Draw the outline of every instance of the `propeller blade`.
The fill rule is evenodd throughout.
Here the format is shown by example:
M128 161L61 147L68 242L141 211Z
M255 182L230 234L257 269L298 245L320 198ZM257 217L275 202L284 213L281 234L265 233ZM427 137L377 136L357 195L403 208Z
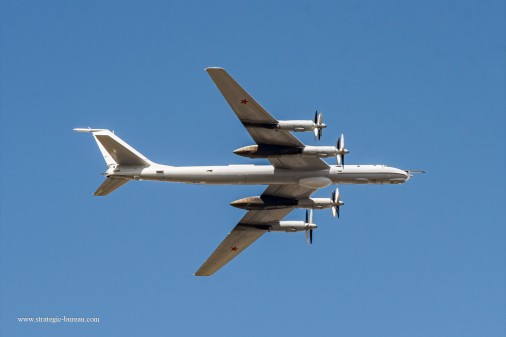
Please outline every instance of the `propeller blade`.
M344 140L344 134L341 134L340 139L339 137L336 143L337 153L338 151L338 153L336 157L337 161L337 165L340 166L342 165L344 168L344 157L345 153Z
M311 228L309 231L309 240L310 244L312 244L313 238L313 231Z
M305 223L308 223L308 210L306 210L305 219Z
M318 111L315 112L314 121L314 129L313 129L315 140L318 138L318 140L321 140L322 134L322 128L324 127L322 121L322 113L319 113L318 115Z
M306 228L305 233L305 241L307 245L308 242L308 231Z
M333 204L331 208L333 217L337 217L335 216L339 214L339 209L340 193L338 188L336 188L336 190L332 192L332 194L331 199Z
M312 224L313 222L313 209L310 210L309 219L309 223Z

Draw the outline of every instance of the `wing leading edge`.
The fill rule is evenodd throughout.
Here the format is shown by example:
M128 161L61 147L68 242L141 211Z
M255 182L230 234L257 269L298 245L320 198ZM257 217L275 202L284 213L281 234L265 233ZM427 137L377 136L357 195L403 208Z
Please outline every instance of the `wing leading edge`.
M198 276L211 276L243 251L270 229L268 224L280 221L295 208L286 206L286 208L267 210L249 210L240 221L215 250L194 275ZM297 200L309 197L316 189L307 188L297 185L269 185L262 195L263 196L290 198Z
M274 145L292 147L304 147L304 144L300 141L287 130L281 130L277 128L278 120L273 117L222 68L206 68L206 70L232 109L256 143L260 145ZM310 169L321 170L329 168L328 164L316 157L286 156L282 158L269 158L270 162L275 168L286 169Z
M206 70L228 103L250 135L258 145L273 145L300 148L306 146L288 131L277 128L279 121L272 116L250 95L222 68L207 68ZM225 238L194 275L199 276L211 276L238 255L258 239L266 232L271 230L271 225L280 221L293 210L296 206L288 206L284 208L257 210L249 210L229 234ZM268 158L273 166L277 169L310 170L329 170L329 165L318 157L293 156L273 157ZM269 185L261 197L277 197L293 199L295 205L297 205L298 200L307 198L317 190L295 184L290 185Z
M210 276L220 269L226 264L238 255L269 230L269 223L281 220L287 214L293 210L290 207L285 209L271 210L263 210L259 211L255 210L248 211L242 219L226 237L194 275L198 276Z
M267 231L264 229L260 229L250 226L239 224L226 236L224 240L216 249L195 274L195 276L211 276L222 267L239 254L250 245L263 235Z

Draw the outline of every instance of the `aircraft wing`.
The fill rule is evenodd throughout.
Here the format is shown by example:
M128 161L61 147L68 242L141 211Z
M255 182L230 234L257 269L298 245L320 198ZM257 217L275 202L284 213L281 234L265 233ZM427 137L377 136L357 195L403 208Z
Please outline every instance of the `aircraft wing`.
M239 254L250 245L265 233L268 230L257 228L253 226L238 224L234 228L199 269L195 274L195 276L211 276L222 267Z
M269 223L280 221L294 209L287 206L287 208L268 210L249 210L240 221L194 275L198 276L211 276L239 254L269 230ZM271 185L264 191L263 195L297 199L306 198L310 196L316 189L305 188L295 184L293 185Z
M294 147L302 147L305 145L295 137L287 130L280 130L276 128L278 121L272 116L250 95L222 68L206 68L206 70L222 94L255 142L260 145L276 145ZM313 157L286 156L282 158L268 158L275 168L290 169L328 169L329 167L323 160Z

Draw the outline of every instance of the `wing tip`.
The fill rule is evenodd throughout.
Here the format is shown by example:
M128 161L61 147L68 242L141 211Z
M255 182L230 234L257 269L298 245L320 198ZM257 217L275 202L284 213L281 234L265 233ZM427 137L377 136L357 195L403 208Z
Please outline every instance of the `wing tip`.
M93 129L89 127L87 128L74 128L73 131L78 132L87 132L91 133L98 132L107 131L111 131L107 129Z
M224 68L220 67L206 67L205 70L206 71L208 72L213 71L224 71Z
M208 277L213 275L211 274L201 273L200 274L198 270L197 272L193 274L193 276L202 277Z

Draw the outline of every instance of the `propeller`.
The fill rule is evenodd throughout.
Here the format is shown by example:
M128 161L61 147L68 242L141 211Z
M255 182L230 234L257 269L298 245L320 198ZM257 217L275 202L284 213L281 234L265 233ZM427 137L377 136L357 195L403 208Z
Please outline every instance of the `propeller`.
M313 130L315 139L315 141L317 137L319 141L320 140L322 135L322 129L326 127L326 125L322 123L322 113L319 113L318 115L318 111L315 112L314 123L314 128Z
M306 210L305 221L306 224L312 224L313 220L313 209L311 209L308 215L308 210ZM309 230L309 244L312 244L313 238L313 230L311 227L308 231L308 228L306 227L305 233L306 243L308 243L308 232Z
M340 166L342 165L344 168L344 160L345 154L347 154L350 152L345 148L344 141L344 134L341 134L340 138L338 138L336 146L337 150L337 154L336 157L337 161L337 165Z
M341 200L340 202L340 194L338 188L336 188L336 190L332 192L331 201L332 199L332 205L331 210L332 208L332 213L333 217L336 217L336 214L339 219L340 211L340 206L344 204Z

